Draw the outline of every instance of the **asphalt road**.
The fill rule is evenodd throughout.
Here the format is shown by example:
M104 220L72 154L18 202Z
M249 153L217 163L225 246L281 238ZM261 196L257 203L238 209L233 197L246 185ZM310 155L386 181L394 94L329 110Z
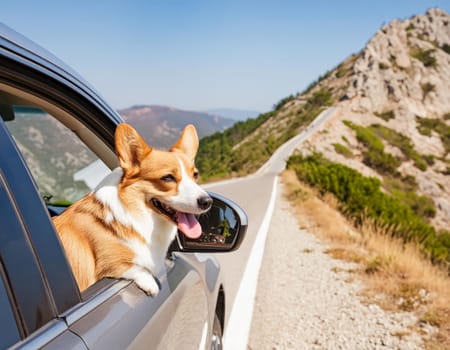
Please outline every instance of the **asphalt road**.
M277 176L285 167L286 160L292 152L296 148L321 126L334 112L336 108L329 108L320 114L310 125L307 129L278 148L271 157L255 174L242 178L229 180L206 185L203 187L209 191L218 193L227 197L239 204L247 213L249 221L247 234L239 250L232 253L218 254L217 257L224 269L224 276L227 293L225 303L228 311L226 317L226 331L224 335L224 342L227 349L246 349L248 335L253 309L253 305L257 281L265 240L273 209Z

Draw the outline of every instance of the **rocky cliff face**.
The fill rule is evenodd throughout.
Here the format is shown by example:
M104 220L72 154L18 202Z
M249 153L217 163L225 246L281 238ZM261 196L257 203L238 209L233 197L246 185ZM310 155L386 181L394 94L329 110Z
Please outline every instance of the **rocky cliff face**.
M385 151L400 160L398 168L399 178L415 178L418 193L432 198L436 207L436 214L431 222L438 228L450 229L450 15L439 9L430 9L423 15L419 15L403 21L396 20L382 27L359 54L353 55L322 79L307 95L323 89L329 89L337 101L335 114L322 129L310 141L311 147L323 153L326 157L353 167L366 175L382 178L381 174L374 168L366 165L363 160L363 153L365 149L357 139L355 131L342 122L346 120L364 127L378 125L412 144L415 160L405 155L405 151L397 142L384 138ZM350 150L351 154L344 155L337 151L336 144L341 144ZM292 108L306 98L304 94L288 105L286 109ZM417 157L421 157L428 163L418 166Z
M364 112L381 112L385 110L396 109L403 115L412 114L422 117L439 117L448 112L450 97L449 81L450 77L450 16L445 12L438 9L431 9L424 15L416 16L408 20L402 21L395 20L382 28L369 42L354 65L354 78L348 89L348 98L358 97L355 107Z

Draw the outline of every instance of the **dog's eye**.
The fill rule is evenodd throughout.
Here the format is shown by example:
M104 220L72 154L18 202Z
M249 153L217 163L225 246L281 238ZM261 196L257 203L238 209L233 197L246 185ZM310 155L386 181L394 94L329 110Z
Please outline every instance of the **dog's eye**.
M175 182L176 180L174 176L170 174L168 174L164 176L161 179L162 181L167 182Z
M198 171L194 171L193 176L195 180L197 180L199 176L199 172Z

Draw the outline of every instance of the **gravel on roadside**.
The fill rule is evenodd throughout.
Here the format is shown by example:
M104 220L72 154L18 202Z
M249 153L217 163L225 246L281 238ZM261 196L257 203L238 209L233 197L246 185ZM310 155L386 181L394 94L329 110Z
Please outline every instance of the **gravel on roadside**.
M418 319L411 313L389 313L374 304L365 305L359 295L362 287L359 282L351 282L351 270L356 265L336 260L323 252L328 248L313 235L299 228L299 223L293 214L289 202L283 198L282 184L278 184L276 203L266 242L264 255L259 277L252 323L247 348L252 350L277 349L399 349L423 349L422 339L413 329Z

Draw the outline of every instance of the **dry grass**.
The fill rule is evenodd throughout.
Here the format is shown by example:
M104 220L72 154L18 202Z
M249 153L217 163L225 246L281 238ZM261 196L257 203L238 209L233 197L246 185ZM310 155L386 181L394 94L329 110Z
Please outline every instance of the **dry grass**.
M416 313L421 321L417 329L425 333L425 324L437 327L439 331L431 337L427 337L426 344L427 348L433 350L450 349L450 278L447 272L434 265L420 253L417 247L411 244L406 244L393 238L381 229L368 222L361 228L357 230L337 209L337 203L334 197L330 196L320 198L314 190L299 182L294 172L286 171L282 176L287 198L294 204L297 216L300 220L302 227L315 234L328 243L332 247L326 252L335 258L356 263L360 265L359 276L365 282L366 288L364 295L371 302L376 302L383 308L394 311L410 311Z

